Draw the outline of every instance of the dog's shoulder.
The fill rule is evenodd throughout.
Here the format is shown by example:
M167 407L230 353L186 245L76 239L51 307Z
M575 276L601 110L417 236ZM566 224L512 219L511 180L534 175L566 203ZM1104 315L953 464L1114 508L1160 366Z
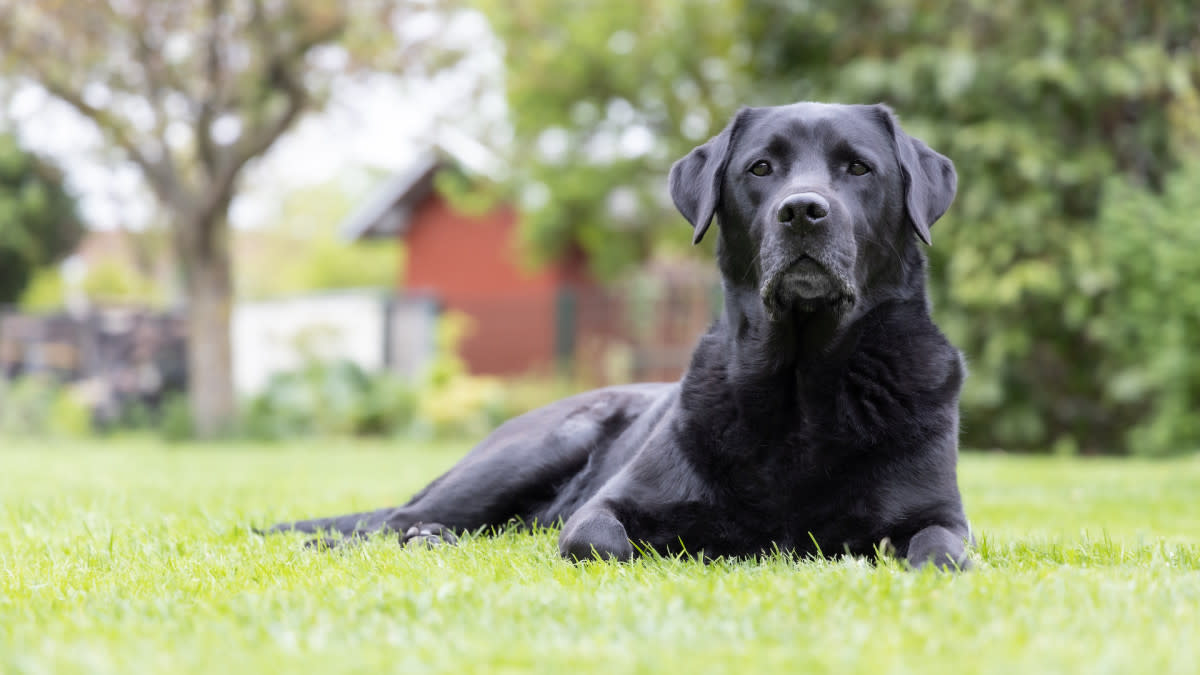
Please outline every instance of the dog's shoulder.
M682 402L686 410L720 411L730 408L732 404L729 377L729 339L727 321L722 317L712 323L706 333L702 335L692 353L690 363L680 382L680 393Z
M845 362L850 381L863 383L868 388L886 388L910 404L920 407L942 404L956 405L966 372L963 356L935 324L924 301L887 302L860 319L856 328L858 332L852 352Z

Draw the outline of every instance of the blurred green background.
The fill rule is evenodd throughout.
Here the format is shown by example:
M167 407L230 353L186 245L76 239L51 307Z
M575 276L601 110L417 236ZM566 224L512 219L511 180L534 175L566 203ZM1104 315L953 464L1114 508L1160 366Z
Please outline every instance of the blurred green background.
M211 268L228 272L214 286L228 301L255 272L229 263L230 206L245 185L235 172L288 141L299 119L347 101L343 83L384 75L401 94L470 70L483 52L495 56L498 73L443 86L449 104L431 116L499 157L502 171L440 177L437 187L464 210L510 201L519 209L519 244L532 261L547 264L583 250L596 277L616 281L655 257L711 256L712 240L691 251L686 228L666 197L665 178L670 163L718 131L737 107L812 100L890 104L909 131L955 161L959 174L959 197L933 232L930 285L936 321L966 354L971 371L963 401L963 447L1040 453L1169 455L1200 450L1200 258L1200 7L1193 1L1064 0L1056 3L1009 0L570 2L548 0L439 2L257 3L178 3L154 19L151 3L113 3L114 10L75 11L63 3L4 1L0 14L3 78L10 103L22 87L42 85L48 99L63 99L101 130L100 153L113 166L131 166L162 215L129 236L175 256L184 273L176 293L194 299ZM296 393L249 402L240 412L280 435L319 433L410 433L413 427L479 430L581 384L548 378L518 402L466 374L454 357L451 327L438 366L416 383L380 384L375 373L339 374L316 364L286 384ZM21 265L0 263L0 302L42 293L54 307L53 274L36 271L64 258L77 237L66 224L45 238L44 218L63 224L54 168L0 138L0 260L20 259ZM332 212L277 269L299 269L282 290L299 292L362 283L370 252L325 235L340 214ZM198 41L161 61L137 36L190 30ZM347 392L356 421L316 424L311 410L329 411L330 389ZM213 98L210 54L223 52L229 90ZM158 113L141 125L118 105L139 98ZM241 131L224 147L211 131L222 114ZM470 423L430 413L438 404L477 414ZM195 400L176 417L238 414L233 409L197 409ZM465 44L457 16L487 27ZM6 130L22 139L22 115L11 114ZM156 133L176 134L196 141L154 143ZM257 147L239 147L259 129L267 134ZM12 393L0 395L4 411L17 410ZM295 228L296 218L279 217L279 229ZM178 424L208 434L218 426ZM195 205L211 196L211 214ZM451 403L427 402L432 391Z

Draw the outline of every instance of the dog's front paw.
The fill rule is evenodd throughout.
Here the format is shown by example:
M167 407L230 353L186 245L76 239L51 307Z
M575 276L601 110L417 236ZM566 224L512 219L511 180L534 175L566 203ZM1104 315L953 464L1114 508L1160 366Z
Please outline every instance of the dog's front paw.
M442 545L455 545L459 542L452 530L443 525L436 523L417 523L406 530L400 537L401 546L417 545L426 548L435 548Z
M909 544L906 558L911 566L916 569L931 567L948 571L966 571L973 567L966 551L966 542L971 537L957 534L944 527L934 525L923 529L913 536Z
M601 560L608 559L622 561L632 560L634 553L634 549L621 522L606 510L588 513L578 513L570 519L564 527L559 540L560 555L569 560L580 561L596 559Z

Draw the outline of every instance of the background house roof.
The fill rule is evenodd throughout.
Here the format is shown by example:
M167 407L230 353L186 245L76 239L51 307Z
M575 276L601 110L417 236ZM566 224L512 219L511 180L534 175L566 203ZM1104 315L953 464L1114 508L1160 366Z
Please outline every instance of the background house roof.
M370 195L361 207L350 215L339 228L343 236L352 241L373 238L393 238L405 232L409 226L413 209L433 191L433 179L442 162L432 151L417 156L410 166L394 174Z
M391 238L405 233L410 223L412 212L433 190L433 180L438 170L448 165L461 169L469 174L495 181L502 180L504 172L500 159L481 143L452 129L442 129L435 147L416 155L407 167L396 172L368 197L363 206L349 216L340 227L343 236L352 241L367 238Z

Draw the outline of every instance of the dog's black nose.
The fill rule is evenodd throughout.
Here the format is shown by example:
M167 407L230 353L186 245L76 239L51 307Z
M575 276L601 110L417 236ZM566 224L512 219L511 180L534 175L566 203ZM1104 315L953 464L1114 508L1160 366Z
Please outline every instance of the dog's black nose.
M785 198L780 205L777 215L779 222L787 224L794 224L811 225L819 223L829 214L829 203L825 198L815 192L805 192L791 195Z

